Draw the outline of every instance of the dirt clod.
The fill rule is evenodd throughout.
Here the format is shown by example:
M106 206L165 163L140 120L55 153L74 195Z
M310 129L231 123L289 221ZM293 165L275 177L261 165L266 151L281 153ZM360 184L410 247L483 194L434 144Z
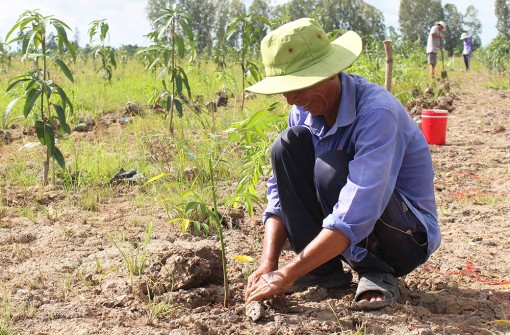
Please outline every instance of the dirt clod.
M265 309L261 302L257 301L253 301L246 306L246 314L249 319L254 322L256 322L263 318L265 315Z

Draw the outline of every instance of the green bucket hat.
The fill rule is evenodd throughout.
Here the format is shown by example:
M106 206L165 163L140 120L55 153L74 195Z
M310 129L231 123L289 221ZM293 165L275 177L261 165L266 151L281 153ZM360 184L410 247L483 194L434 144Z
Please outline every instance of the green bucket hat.
M360 36L351 30L347 32L331 43L324 30L316 20L308 18L302 18L284 25L266 35L261 43L261 52L266 74L266 78L246 89L251 92L263 94L272 94L288 92L302 89L312 86L337 74L349 67L358 57L362 50L362 42Z

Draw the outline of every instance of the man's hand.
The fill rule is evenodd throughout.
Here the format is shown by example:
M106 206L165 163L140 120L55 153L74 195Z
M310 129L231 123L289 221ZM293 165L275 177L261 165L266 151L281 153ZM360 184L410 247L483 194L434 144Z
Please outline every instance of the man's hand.
M260 264L257 270L250 275L248 279L247 288L245 298L248 299L248 292L251 292L252 288L257 285L263 275L265 275L278 269L279 256L280 256L283 246L287 238L283 222L279 217L273 215L266 220L262 254L260 258Z
M274 271L278 269L278 264L271 264L265 265L261 264L258 268L258 269L253 272L248 278L247 287L247 291L254 285L259 281L261 276L270 272ZM246 292L246 294L245 299L247 295L247 293Z
M293 282L289 282L285 276L281 271L277 270L261 275L256 282L251 282L249 281L245 296L246 302L257 301L266 298L270 298L274 296L278 296L283 294L287 290L291 287Z
M314 239L292 260L279 269L264 273L268 269L272 266L274 267L277 262L264 262L255 273L250 276L248 285L245 296L247 303L258 300L271 297L282 294L291 287L295 280L340 254L349 246L350 241L342 232L327 229L323 229L315 239ZM262 259L275 259L270 257L265 257Z

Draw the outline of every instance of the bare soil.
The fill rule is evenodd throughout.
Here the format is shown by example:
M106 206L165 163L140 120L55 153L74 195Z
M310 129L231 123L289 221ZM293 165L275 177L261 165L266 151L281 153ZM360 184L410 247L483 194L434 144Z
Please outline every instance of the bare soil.
M168 224L163 210L155 205L134 204L134 195L141 190L137 186L123 185L116 187L111 197L99 204L95 211L87 211L63 191L52 187L25 190L6 181L1 187L0 236L0 309L11 308L13 324L9 327L14 334L282 334L388 334L510 334L510 304L510 91L485 89L475 81L469 90L460 83L452 88L459 100L454 101L454 110L449 114L446 146L431 146L436 175L436 193L443 239L441 247L424 265L400 280L402 295L398 304L376 312L358 312L348 309L355 290L355 283L344 289L326 289L311 287L264 304L263 317L255 323L246 315L243 297L247 276L257 265L235 261L233 255L249 255L255 258L260 254L263 230L258 213L252 219L240 213L231 213L229 218L238 223L238 228L225 230L230 287L229 308L222 307L224 298L219 241L214 237L207 238L181 234L178 227ZM143 244L148 221L154 224L151 240L146 251L147 263L142 276L130 275L121 251L132 255L135 246ZM0 178L5 178L4 169L10 162L9 155L24 143L24 134L0 145ZM35 216L25 215L27 207Z

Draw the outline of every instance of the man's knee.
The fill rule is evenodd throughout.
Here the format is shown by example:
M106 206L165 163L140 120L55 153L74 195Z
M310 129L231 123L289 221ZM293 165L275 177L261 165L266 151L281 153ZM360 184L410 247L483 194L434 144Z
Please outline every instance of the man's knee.
M337 150L335 151L329 151L322 154L316 159L314 173L316 181L318 187L334 184L339 184L340 188L346 183L348 174L348 165L352 158L351 156L342 151Z
M311 133L308 129L302 126L295 126L286 129L281 133L277 137L273 143L271 151L271 156L276 157L280 156L283 152L293 150L299 150L312 145Z
M319 200L324 213L328 214L332 212L334 206L337 202L341 190L346 184L349 171L348 170L349 163L352 159L351 157L342 151L335 151L337 150L323 153L316 159L314 169L314 175L315 185Z

